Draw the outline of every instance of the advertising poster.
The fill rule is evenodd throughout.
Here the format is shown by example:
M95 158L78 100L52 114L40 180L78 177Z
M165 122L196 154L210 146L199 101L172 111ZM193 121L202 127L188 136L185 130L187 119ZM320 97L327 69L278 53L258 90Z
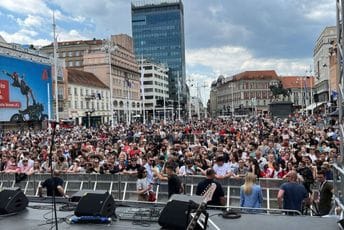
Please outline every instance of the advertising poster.
M0 55L0 121L5 122L39 121L48 119L48 102L51 98L48 95L48 86L51 93L51 66L49 65L43 64L6 56Z

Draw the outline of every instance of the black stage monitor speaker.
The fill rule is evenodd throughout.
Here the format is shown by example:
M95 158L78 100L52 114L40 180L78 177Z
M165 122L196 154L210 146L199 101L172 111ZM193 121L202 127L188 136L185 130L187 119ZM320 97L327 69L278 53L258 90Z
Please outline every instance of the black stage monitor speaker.
M96 191L92 190L88 190L84 189L86 190L81 190L71 195L70 200L72 202L77 202L75 203L79 202L82 197L88 193L92 193L103 194L107 192L107 190L98 190Z
M113 197L107 191L105 192L100 192L94 191L92 192L88 192L84 194L81 198L76 208L75 213L76 216L96 216L109 217L113 215L114 213L115 207L115 203Z
M162 211L159 218L158 222L161 227L168 229L179 230L186 229L190 221L189 215L190 211L197 209L199 202L201 202L201 198L199 198L196 196L190 197L192 196L180 195L176 195L172 196L170 201L167 203L165 207ZM188 201L192 200L192 202Z
M19 212L25 209L28 205L28 200L24 193L22 192L20 188L4 188L4 189L0 191L0 215L15 213Z

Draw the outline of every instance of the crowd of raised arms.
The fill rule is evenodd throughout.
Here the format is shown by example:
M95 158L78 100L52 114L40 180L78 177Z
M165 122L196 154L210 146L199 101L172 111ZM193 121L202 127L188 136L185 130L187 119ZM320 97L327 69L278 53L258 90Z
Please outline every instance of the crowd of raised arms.
M222 179L230 177L237 178L244 176L249 172L253 173L259 178L284 178L287 173L294 170L307 185L313 183L317 170L325 171L326 179L331 180L333 176L330 169L338 154L339 148L339 134L334 120L327 120L320 116L303 116L297 114L285 119L273 120L265 114L245 119L235 120L208 119L186 123L178 122L163 124L163 122L147 125L136 123L127 126L120 124L114 127L104 126L89 129L81 126L77 126L71 129L58 128L54 139L55 144L52 148L52 168L60 173L77 173L120 174L137 175L138 169L148 164L153 168L153 180L163 174L166 166L171 165L177 175L205 175L207 169L214 168L216 179ZM51 130L2 131L0 142L0 173L12 173L28 175L50 172L49 159L51 144Z

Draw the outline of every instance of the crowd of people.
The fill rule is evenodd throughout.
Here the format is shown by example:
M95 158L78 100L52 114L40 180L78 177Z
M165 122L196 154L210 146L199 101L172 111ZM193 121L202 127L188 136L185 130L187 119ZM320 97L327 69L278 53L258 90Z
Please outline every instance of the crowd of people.
M141 199L152 190L152 184L159 180L168 180L173 175L203 175L208 177L210 168L214 173L213 179L220 180L227 178L238 178L250 175L251 181L255 178L286 178L292 171L302 183L309 194L319 171L323 175L325 180L333 180L331 165L339 156L339 132L334 121L327 122L321 115L313 116L303 116L299 114L295 114L285 119L271 119L267 114L244 119L206 119L202 121L148 124L136 123L132 124L128 127L124 124L119 124L112 128L108 126L103 126L95 128L87 128L80 126L67 129L63 128L57 129L54 141L54 146L51 146L51 129L43 130L27 130L2 132L0 140L0 173L12 173L23 176L39 173L49 173L52 169L59 173L77 173L120 174L132 175L138 178L138 190L141 195ZM184 190L178 181L172 181L175 187L176 193ZM245 186L244 193L257 191L255 187ZM48 163L50 152L52 156L52 164Z

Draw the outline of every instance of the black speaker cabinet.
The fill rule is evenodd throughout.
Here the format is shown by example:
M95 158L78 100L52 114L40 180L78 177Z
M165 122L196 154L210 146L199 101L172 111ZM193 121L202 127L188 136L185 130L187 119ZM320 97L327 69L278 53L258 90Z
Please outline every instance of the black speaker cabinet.
M198 205L198 203L202 200L197 198L197 196L193 197L182 195L174 195L164 208L161 213L158 221L159 225L163 228L177 230L182 230L186 229L190 221L190 218L188 214L193 210L197 209ZM192 200L192 202L189 201Z
M96 216L109 217L113 215L114 213L115 207L115 203L113 197L107 192L99 192L93 191L95 192L88 192L84 194L81 198L76 208L75 213L76 216Z
M22 192L20 188L7 188L9 189L4 188L4 189L0 191L0 215L15 213L19 212L25 209L28 205L28 200L24 193Z

